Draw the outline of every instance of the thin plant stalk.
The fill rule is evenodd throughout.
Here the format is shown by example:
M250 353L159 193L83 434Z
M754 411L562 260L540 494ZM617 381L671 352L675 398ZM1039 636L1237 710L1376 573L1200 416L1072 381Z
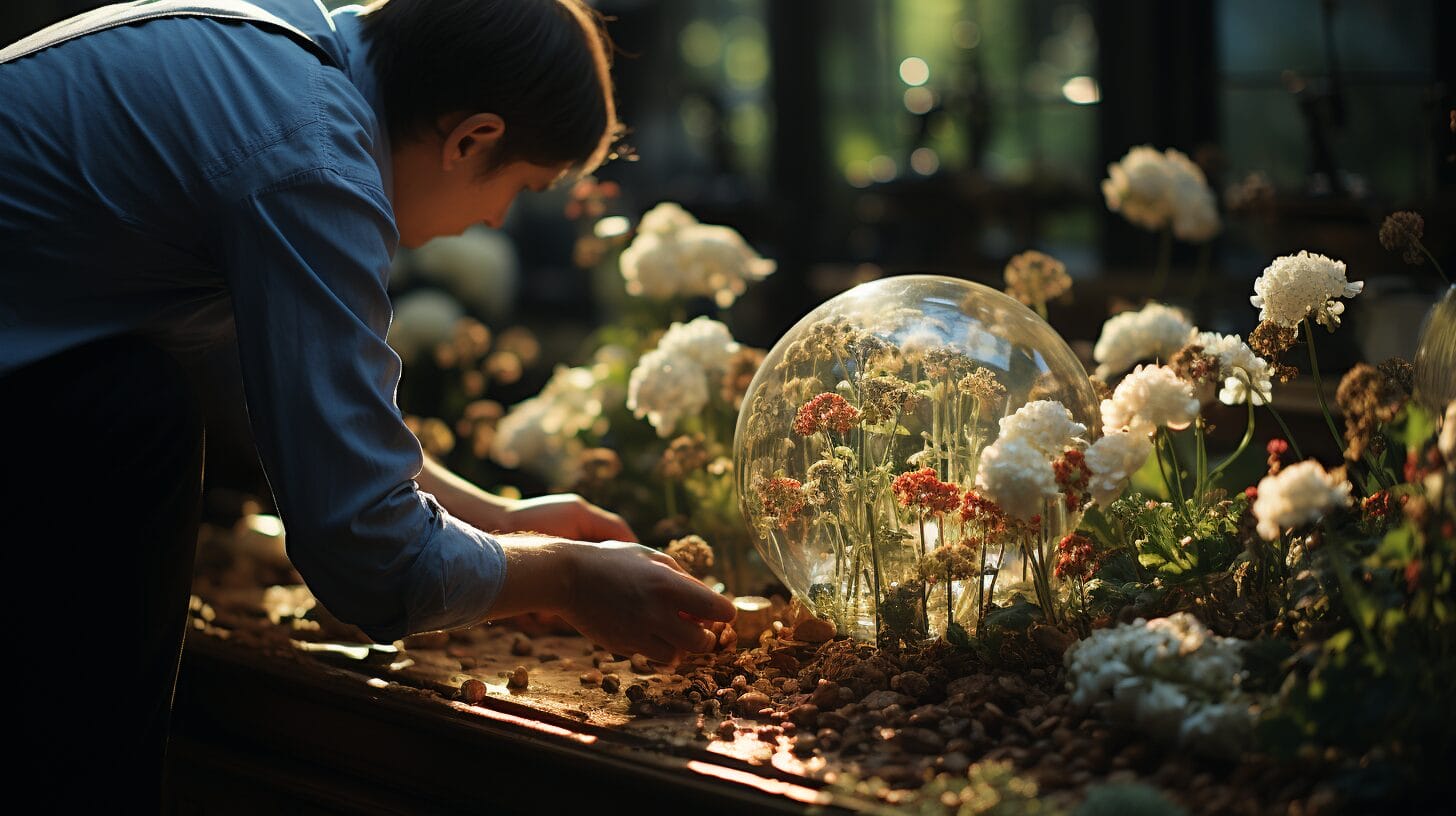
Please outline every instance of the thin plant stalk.
M1435 257L1425 246L1422 241L1416 239L1413 242L1431 262L1443 281L1449 285L1451 282L1444 271L1439 262Z
M1337 430L1324 395L1316 350L1312 325L1307 317L1303 321L1305 337L1310 360L1311 372L1315 386L1317 399L1327 426L1339 450L1344 450L1346 442L1342 434Z
M1265 405L1265 406L1273 416L1283 432L1285 440L1289 443L1297 459L1302 460L1305 458L1302 453L1294 436L1288 426L1280 414L1274 407L1271 401Z
M1245 433L1235 451L1226 458L1208 474L1207 479L1209 485L1216 478L1245 451L1253 438L1255 425L1255 415L1252 394L1247 401L1248 411L1248 417Z

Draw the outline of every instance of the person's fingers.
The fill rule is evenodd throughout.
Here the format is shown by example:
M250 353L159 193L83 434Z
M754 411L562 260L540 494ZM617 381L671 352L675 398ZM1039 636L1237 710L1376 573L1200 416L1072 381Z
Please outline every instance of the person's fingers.
M681 650L659 636L650 636L638 651L653 662L669 666L675 666L681 659Z
M688 577L689 574L677 560L661 551L651 550L650 558L655 561L665 566L670 567L677 572Z
M634 543L638 542L638 538L623 518L617 514L592 505L587 504L588 516L591 521L591 534L601 541L614 540Z
M671 618L661 622L658 628L657 635L675 647L685 652L694 653L710 651L717 638L696 624L676 618Z
M689 579L677 582L674 600L678 609L704 621L732 621L735 616L735 609L731 601L694 579Z

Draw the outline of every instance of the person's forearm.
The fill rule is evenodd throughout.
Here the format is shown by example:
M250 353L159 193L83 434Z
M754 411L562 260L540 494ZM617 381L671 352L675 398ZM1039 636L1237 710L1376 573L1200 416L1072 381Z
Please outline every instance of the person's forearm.
M490 610L489 619L498 619L530 612L560 612L569 604L576 572L575 551L582 545L551 538L526 535L503 535L497 537L506 556L505 579Z
M426 456L423 467L417 479L421 490L433 495L446 510L456 517L482 530L490 532L508 529L506 521L509 500L490 494L453 473L441 464Z

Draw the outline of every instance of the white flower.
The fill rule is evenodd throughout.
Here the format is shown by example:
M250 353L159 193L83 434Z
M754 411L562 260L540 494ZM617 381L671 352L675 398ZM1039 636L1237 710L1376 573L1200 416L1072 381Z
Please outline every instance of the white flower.
M1089 490L1099 506L1105 508L1122 493L1124 486L1131 477L1145 462L1152 450L1152 444L1146 435L1124 431L1105 435L1092 444L1086 453L1085 462L1092 474L1089 480Z
M1155 232L1170 227L1179 239L1191 242L1202 242L1211 239L1221 228L1215 197L1201 169L1182 152L1172 149L1161 152L1145 145L1133 148L1118 162L1108 166L1108 177L1102 181L1102 190L1109 209L1119 212L1133 224Z
M388 333L388 343L405 363L409 363L422 353L429 353L434 347L450 338L454 325L464 314L463 308L453 296L437 290L426 289L407 294L397 301Z
M1111 398L1101 401L1101 414L1105 433L1112 433L1125 430L1135 434L1150 435L1163 425L1174 430L1185 428L1198 416L1200 406L1190 384L1179 378L1173 370L1166 366L1139 366L1119 383Z
M1363 291L1363 282L1347 282L1345 264L1322 255L1301 251L1296 255L1278 257L1268 266L1254 284L1256 294L1250 298L1252 305L1260 308L1260 320L1273 322L1284 327L1295 327L1312 313L1321 324L1332 330L1340 324L1339 316L1344 310L1344 304L1334 299L1352 297Z
M1037 400L1024 405L1014 413L1000 420L999 440L1018 439L1024 441L1050 459L1054 459L1069 449L1080 449L1086 445L1084 436L1087 430L1086 426L1075 421L1070 413L1062 403L1051 400Z
M544 479L554 488L567 488L575 481L579 455L586 447L579 435L588 430L601 430L604 398L609 398L607 385L592 368L559 366L538 395L518 403L499 421L491 448L491 459L506 467L523 469Z
M651 234L670 235L682 229L700 223L697 219L675 202L661 202L643 215L639 223L638 232Z
M1108 208L1121 213L1131 223L1152 231L1163 229L1172 217L1171 194L1173 179L1166 157L1154 148L1146 145L1132 148L1121 160L1108 166L1109 177L1103 180L1101 186Z
M1083 710L1096 704L1110 719L1138 727L1159 741L1219 756L1235 756L1247 742L1253 721L1250 697L1239 690L1242 666L1242 641L1214 636L1187 612L1168 617L1098 630L1068 649L1065 657L1073 704Z
M1351 486L1341 472L1329 473L1316 460L1306 460L1281 470L1277 475L1264 477L1257 486L1257 496L1251 509L1258 520L1257 531L1266 540L1276 540L1282 530L1317 520L1330 510L1348 504Z
M1216 235L1221 228L1215 197L1201 168L1180 151L1168 149L1165 154L1171 182L1170 187L1173 233L1181 240L1196 243L1207 241Z
M997 503L1007 515L1026 520L1043 513L1045 501L1059 495L1051 462L1046 456L1022 439L1000 439L983 450L975 483L981 493Z
M639 418L645 417L661 438L671 436L681 418L700 413L709 400L706 372L698 362L685 354L662 349L656 349L643 355L629 376L627 407Z
M1272 401L1272 373L1268 362L1254 353L1239 335L1225 335L1212 332L1203 332L1196 335L1190 342L1202 346L1204 353L1217 358L1220 363L1220 376L1224 383L1219 395L1219 400L1228 405L1245 404L1251 397L1255 405L1265 405Z
M747 283L762 280L775 270L775 262L760 257L735 230L727 227L701 224L675 204L664 203L647 213L635 239L620 255L620 268L630 294L658 299L681 297L712 297L720 307L730 306L746 289Z
M1186 344L1190 336L1196 332L1194 326L1178 309L1156 302L1149 302L1142 310L1119 313L1105 322L1092 354L1098 363L1095 374L1106 381L1125 371L1140 360L1157 359L1165 361Z
M740 345L734 341L727 325L702 315L688 323L673 323L658 343L658 350L681 354L694 360L707 372L722 371L731 357L738 352Z

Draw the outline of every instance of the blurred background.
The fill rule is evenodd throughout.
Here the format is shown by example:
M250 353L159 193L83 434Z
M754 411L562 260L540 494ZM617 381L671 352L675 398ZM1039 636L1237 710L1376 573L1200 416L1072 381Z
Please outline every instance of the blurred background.
M1062 259L1075 282L1072 297L1049 304L1050 321L1085 358L1108 314L1155 297L1185 307L1204 330L1246 333L1258 319L1248 302L1252 282L1273 258L1307 248L1345 261L1366 292L1351 303L1350 324L1322 349L1322 365L1338 373L1357 360L1412 355L1421 318L1445 287L1429 266L1409 266L1376 238L1380 222L1393 210L1416 210L1426 218L1425 246L1448 269L1456 268L1456 138L1453 129L1456 4L1432 0L796 0L599 0L619 49L614 73L632 155L601 168L599 187L522 196L503 230L401 256L391 288L404 325L448 326L461 316L476 318L491 332L479 367L489 382L447 398L436 381L461 361L430 356L450 332L417 337L418 363L408 359L400 404L411 415L456 417L465 403L483 396L504 407L538 392L556 363L579 364L599 329L620 322L622 295L613 257L642 213L661 200L677 201L704 222L731 226L779 269L735 304L729 324L738 340L765 349L815 304L863 280L910 272L934 272L1000 286L1008 258L1033 248ZM1200 165L1217 197L1224 229L1204 245L1173 243L1168 282L1152 291L1159 238L1108 209L1099 186L1110 163L1140 144L1182 150ZM240 412L223 410L239 397L220 384L210 436L209 478L263 495ZM8 3L0 14L0 39L6 42L97 2ZM470 474L487 484L531 482L482 467ZM213 361L221 383L234 359L224 350ZM719 314L708 302L688 312Z

